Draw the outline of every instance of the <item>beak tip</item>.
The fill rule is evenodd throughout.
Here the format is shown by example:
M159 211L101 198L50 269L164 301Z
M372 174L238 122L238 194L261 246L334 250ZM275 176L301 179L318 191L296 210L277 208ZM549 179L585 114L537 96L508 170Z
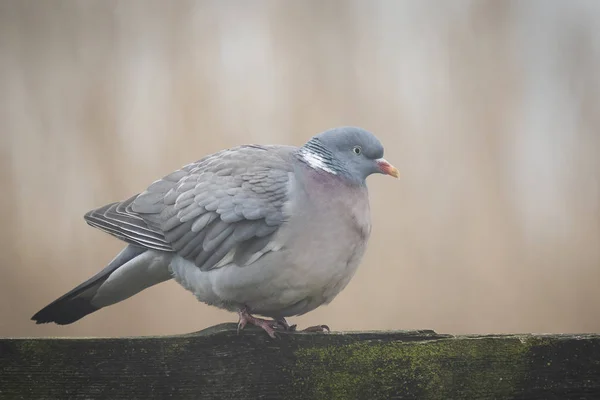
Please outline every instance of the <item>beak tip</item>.
M391 176L395 178L399 178L400 173L399 173L398 169L385 160L383 159L379 159L378 162L381 172L387 175Z

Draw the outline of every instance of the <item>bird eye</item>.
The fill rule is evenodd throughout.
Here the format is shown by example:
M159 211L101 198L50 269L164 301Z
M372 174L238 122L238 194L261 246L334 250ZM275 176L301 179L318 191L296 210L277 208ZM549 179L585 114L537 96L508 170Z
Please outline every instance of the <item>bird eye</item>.
M360 155L362 151L361 147L360 146L356 146L353 148L353 152L357 155Z

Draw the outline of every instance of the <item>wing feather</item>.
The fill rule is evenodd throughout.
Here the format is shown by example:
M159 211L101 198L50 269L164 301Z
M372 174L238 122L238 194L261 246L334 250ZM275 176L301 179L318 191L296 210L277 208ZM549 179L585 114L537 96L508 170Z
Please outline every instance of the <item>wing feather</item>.
M241 266L251 264L268 252L276 250L281 246L273 242L275 233L286 220L284 207L288 199L289 180L293 171L292 154L295 148L283 146L261 146L251 145L222 151L206 157L166 176L150 185L147 190L122 202L110 204L87 213L84 217L89 224L115 236L128 243L153 249L175 253L194 262L203 270L221 267L231 262Z

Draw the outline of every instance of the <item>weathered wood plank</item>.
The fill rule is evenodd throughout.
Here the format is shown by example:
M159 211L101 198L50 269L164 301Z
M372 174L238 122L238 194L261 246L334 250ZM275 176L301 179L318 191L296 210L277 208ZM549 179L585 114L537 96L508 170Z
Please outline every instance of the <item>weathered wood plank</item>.
M326 334L286 334L274 341L261 331L246 330L237 336L234 324L224 324L193 334L179 336L106 339L0 339L0 399L234 399L350 399L354 398L383 399L600 399L600 335L547 335L455 336L437 334L432 331L336 333Z

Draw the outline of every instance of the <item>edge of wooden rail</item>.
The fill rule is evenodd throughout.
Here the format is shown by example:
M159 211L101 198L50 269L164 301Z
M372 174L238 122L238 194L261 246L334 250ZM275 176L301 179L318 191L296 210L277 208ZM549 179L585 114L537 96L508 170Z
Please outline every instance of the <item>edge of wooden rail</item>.
M568 399L600 398L600 334L544 334L458 335L439 334L431 330L335 332L325 334L303 333L283 333L275 341L258 329L246 329L238 334L236 324L221 324L198 332L180 335L113 338L0 338L0 399L75 398L126 399L176 398L180 399L229 398L241 399L266 398L392 398L445 399L489 398Z

